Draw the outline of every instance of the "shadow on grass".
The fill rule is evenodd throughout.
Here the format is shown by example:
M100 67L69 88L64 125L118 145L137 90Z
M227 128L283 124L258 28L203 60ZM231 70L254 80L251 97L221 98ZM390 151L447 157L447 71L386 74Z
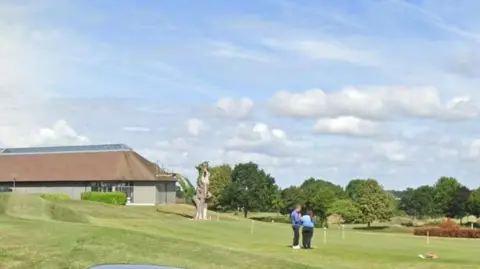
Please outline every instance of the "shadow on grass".
M286 223L288 224L290 223L289 219L286 219L286 218L282 216L274 217L266 216L268 217L249 217L249 219L257 221L266 222Z
M405 227L385 226L384 224L384 226L380 226L362 227L354 227L353 230L367 232L376 232L383 233L381 232L388 233L412 233L414 229Z
M355 230L364 231L384 231L391 228L390 226L372 226L368 227L356 227L352 228Z
M193 218L191 215L184 213L175 212L164 210L157 208L156 211L160 213L172 215L176 215L182 217L190 219L194 219Z

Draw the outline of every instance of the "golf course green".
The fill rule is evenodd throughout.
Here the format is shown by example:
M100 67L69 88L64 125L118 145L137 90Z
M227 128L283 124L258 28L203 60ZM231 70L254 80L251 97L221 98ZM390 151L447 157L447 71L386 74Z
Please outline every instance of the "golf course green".
M291 228L288 224L257 222L237 218L231 214L220 214L212 213L211 221L197 221L187 218L194 211L188 205L142 206L118 206L82 201L47 201L35 195L14 194L0 194L0 268L86 268L94 264L114 262L127 263L152 263L196 269L211 268L280 268L377 269L480 268L480 240L433 238L426 244L426 238L405 234L364 232L346 229L344 239L339 228L328 229L325 242L323 229L316 229L314 237L315 250L294 250L289 247L291 239ZM440 258L434 260L422 260L417 256L434 250Z

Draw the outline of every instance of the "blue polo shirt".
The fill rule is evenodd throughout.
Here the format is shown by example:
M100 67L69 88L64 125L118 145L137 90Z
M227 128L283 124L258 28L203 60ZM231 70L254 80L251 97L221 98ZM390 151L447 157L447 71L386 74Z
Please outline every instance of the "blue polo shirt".
M307 227L312 228L314 227L314 220L308 215L303 215L301 218L301 223L303 227Z
M293 210L290 216L291 224L294 226L300 226L301 224L301 222L299 214L294 210Z

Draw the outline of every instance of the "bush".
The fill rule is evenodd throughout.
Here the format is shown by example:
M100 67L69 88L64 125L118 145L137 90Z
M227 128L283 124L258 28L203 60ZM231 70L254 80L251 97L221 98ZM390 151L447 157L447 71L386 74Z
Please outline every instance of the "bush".
M125 205L127 197L125 193L123 192L83 192L81 195L81 200L85 200L104 203L118 205Z
M40 197L46 200L54 201L57 200L71 200L70 196L69 196L65 194L41 194Z
M411 220L405 220L401 221L400 225L406 227L414 227L415 225L415 223Z
M458 224L450 219L451 218L445 218L438 226L443 229L450 229L459 228Z
M480 229L460 228L457 223L449 219L445 219L440 223L439 227L418 228L414 229L414 235L421 236L428 236L426 235L437 237L443 237L466 238L480 238Z
M418 228L414 229L414 235L421 236L426 236L427 234L430 236L439 237L443 237L466 238L480 238L480 229L460 228L444 228L432 227L430 228Z

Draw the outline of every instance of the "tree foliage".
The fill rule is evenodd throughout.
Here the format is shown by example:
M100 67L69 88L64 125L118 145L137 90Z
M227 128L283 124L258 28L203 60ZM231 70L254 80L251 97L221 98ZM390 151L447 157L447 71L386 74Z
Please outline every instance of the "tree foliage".
M248 212L253 210L266 211L273 209L273 201L276 196L277 191L277 187L275 183L275 179L270 175L266 174L264 170L259 168L257 164L251 162L247 163L242 163L235 165L231 175L231 181L226 190L225 195L222 200L227 201L230 207L242 207L246 217Z
M357 183L356 190L354 197L354 201L358 204L359 208L362 213L361 217L363 222L367 224L368 226L375 221L388 221L393 215L391 201L388 194L383 190L382 186L380 186L376 180L372 179L368 179L361 182L362 183Z
M349 199L341 199L334 201L330 206L328 210L329 214L336 214L340 215L343 219L345 224L346 223L353 223L357 222L362 219L361 218L362 213L358 205L353 200Z
M276 184L276 179L259 167L255 162L237 163L233 168L226 164L210 167L210 181L209 190L212 194L211 209L243 211L246 218L251 211L266 211L287 214L297 205L311 209L322 225L330 215L337 214L341 216L345 223L364 223L369 226L376 221L387 221L394 215L404 214L418 218L446 216L460 218L472 214L480 218L480 188L472 191L460 184L458 180L452 177L440 177L433 186L425 185L415 188L408 188L404 190L393 190L385 191L381 185L374 179L352 179L344 188L326 180L312 177L305 179L300 185L281 188ZM195 188L187 178L178 175L179 188L177 190L177 197L184 197L188 202L195 193ZM209 162L203 162L195 167L199 170Z
M209 180L210 182L209 190L212 195L211 203L209 206L212 210L221 207L221 196L229 184L231 183L232 169L227 163L222 165L216 166L209 168L210 176Z
M455 178L451 177L442 177L434 184L435 191L434 200L439 214L446 215L450 214L449 210L450 208L457 190L461 186L459 182Z
M480 188L477 188L477 189L471 192L468 201L468 212L477 217L480 217Z

